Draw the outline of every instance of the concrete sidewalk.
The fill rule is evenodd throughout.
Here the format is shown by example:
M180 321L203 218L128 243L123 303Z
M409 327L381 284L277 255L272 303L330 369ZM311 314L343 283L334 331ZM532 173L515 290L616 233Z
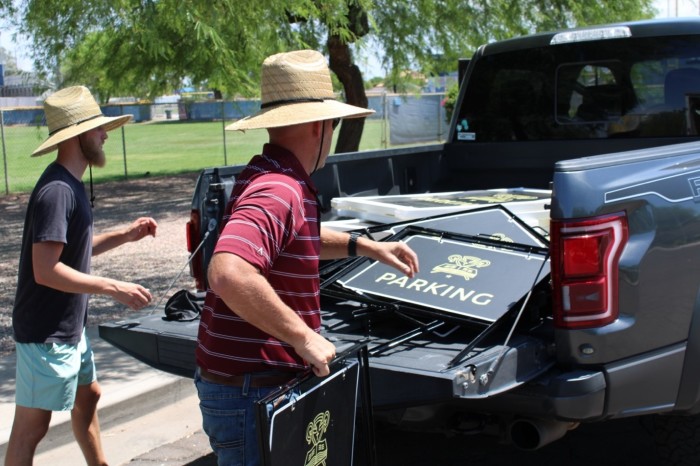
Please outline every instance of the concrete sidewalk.
M110 464L117 465L128 463L133 459L164 444L193 435L201 430L201 416L195 389L192 380L164 373L140 362L99 338L97 327L86 329L95 353L98 377L103 392L98 409L101 425L103 446ZM39 445L35 461L35 465L50 465L55 466L85 464L72 432L69 412L54 412L49 432ZM15 354L0 359L0 458L4 458L14 416L15 370Z

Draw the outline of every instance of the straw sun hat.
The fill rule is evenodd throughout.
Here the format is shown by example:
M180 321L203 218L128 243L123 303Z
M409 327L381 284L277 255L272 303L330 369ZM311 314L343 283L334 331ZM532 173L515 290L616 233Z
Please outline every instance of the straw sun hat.
M261 110L226 127L227 130L242 130L279 127L338 118L360 118L371 114L375 111L337 101L333 89L329 69L322 54L313 50L302 50L273 55L264 60L262 67L261 98Z
M47 98L44 102L44 109L49 132L49 137L33 152L31 156L39 156L55 150L59 143L103 125L106 132L115 129L125 124L131 119L133 115L123 115L116 117L107 117L103 115L99 106L88 89L82 85L59 90Z

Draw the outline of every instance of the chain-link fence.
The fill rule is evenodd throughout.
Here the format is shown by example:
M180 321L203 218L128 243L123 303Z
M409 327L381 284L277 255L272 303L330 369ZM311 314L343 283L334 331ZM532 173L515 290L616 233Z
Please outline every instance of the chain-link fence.
M104 149L108 160L108 165L93 172L96 181L197 171L206 167L246 163L251 156L258 153L267 136L266 131L230 132L223 129L232 122L260 109L259 101L241 100L147 104L133 103L102 106L102 112L108 116L132 114L134 122L110 133ZM369 106L376 112L367 119L359 150L376 149L408 144L426 143L444 140L447 130L442 94L424 94L420 96L407 96L383 94L369 97ZM49 161L45 159L55 157L51 154L36 158L29 155L49 136L42 107L21 108L0 108L0 133L2 144L2 193L30 191Z

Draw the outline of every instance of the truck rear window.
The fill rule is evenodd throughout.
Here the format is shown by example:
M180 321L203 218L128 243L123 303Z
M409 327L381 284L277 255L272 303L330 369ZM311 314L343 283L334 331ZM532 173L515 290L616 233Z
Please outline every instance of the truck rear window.
M539 140L698 136L700 128L700 38L696 36L671 36L666 38L609 40L602 42L564 44L496 54L479 58L475 63L457 122L456 140L486 142L526 140Z

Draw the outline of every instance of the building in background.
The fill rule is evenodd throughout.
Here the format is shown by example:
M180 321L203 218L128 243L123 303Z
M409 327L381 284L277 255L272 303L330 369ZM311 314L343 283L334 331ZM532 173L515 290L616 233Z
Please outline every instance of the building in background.
M40 82L36 79L32 73L25 72L7 73L5 65L0 64L0 107L23 107L36 106L41 98L41 93L43 88Z

